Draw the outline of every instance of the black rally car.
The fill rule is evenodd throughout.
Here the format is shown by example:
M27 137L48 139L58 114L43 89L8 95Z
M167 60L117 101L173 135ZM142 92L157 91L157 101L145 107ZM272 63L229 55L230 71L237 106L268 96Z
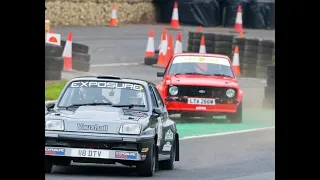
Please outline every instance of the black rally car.
M175 122L169 119L168 113L154 84L150 82L139 80L123 78L115 76L91 76L89 77L81 77L75 78L68 82L62 91L57 101L47 103L45 115L45 173L51 172L53 165L59 165L66 166L70 165L71 161L85 163L103 163L108 164L119 163L130 166L136 166L139 173L143 176L152 176L157 168L172 170L174 161L179 161L179 139Z

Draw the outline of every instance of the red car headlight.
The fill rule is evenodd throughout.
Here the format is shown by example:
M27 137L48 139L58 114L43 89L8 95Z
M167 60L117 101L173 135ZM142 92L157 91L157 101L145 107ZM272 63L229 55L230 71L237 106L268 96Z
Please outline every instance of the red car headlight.
M226 96L229 98L233 98L234 97L236 93L234 89L228 89L226 92Z
M168 92L169 90L169 94L173 96L177 95L178 93L178 87L174 86L170 86Z

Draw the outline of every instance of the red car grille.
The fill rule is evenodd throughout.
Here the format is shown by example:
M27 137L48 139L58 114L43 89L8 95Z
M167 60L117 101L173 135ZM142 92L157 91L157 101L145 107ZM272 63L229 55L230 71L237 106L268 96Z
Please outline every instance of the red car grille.
M224 99L229 97L226 96L226 91L231 88L218 87L198 86L177 86L178 88L178 94L175 96L189 96L194 97L213 98L220 98ZM235 88L234 90L237 92ZM236 97L236 96L237 95L233 96ZM170 95L169 92L168 94Z

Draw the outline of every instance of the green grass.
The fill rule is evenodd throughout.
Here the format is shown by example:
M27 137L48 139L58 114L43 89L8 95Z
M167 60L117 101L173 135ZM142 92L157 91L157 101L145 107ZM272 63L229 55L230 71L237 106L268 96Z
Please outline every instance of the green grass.
M67 81L62 80L64 81L61 81L54 83L51 84L46 87L45 88L45 99L46 101L51 100L55 100L59 97L60 93L64 87L67 82Z

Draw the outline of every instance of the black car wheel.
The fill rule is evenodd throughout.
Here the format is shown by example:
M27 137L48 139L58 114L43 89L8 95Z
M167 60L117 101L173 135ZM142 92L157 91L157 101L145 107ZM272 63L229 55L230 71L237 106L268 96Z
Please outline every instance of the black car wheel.
M227 115L227 117L230 121L230 123L241 123L242 121L242 102L241 102L238 107L236 113Z
M45 157L45 173L50 173L52 170L53 165L51 160L49 158Z
M170 159L168 160L160 161L159 164L160 169L165 170L173 170L174 166L174 163L176 155L176 144L174 141L173 144L170 154Z
M155 145L153 142L153 144L147 155L147 156L146 160L143 161L138 163L137 165L137 169L140 175L142 176L149 177L153 176L155 171L157 159L157 154Z

